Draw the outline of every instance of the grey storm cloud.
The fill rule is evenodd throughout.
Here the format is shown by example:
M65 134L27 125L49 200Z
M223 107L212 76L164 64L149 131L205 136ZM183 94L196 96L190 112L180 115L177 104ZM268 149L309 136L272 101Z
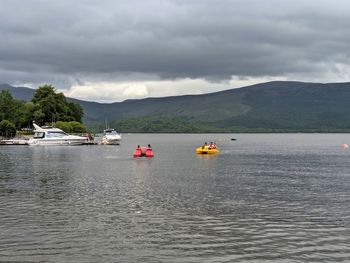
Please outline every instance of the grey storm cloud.
M163 79L186 78L228 79L232 76L273 76L319 74L338 70L336 64L348 65L350 53L350 2L341 0L334 1L328 0L297 0L293 1L279 0L223 0L219 1L197 0L180 1L154 0L141 1L131 0L108 0L104 1L92 0L62 0L58 1L36 0L0 0L0 81L7 82L37 83L46 80L69 83L91 79L116 79L128 76L151 76Z

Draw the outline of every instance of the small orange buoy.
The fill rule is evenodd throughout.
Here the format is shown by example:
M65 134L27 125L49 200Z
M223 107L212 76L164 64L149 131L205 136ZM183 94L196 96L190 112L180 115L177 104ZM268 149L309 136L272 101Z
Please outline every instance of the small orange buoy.
M348 144L341 144L341 146L344 150L345 149L349 148Z

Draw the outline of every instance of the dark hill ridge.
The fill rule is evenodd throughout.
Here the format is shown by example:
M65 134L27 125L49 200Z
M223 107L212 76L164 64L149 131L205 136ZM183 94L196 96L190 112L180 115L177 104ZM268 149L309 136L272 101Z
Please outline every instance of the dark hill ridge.
M333 83L327 84L281 81L274 81L241 88L200 95L190 95L159 98L149 98L137 100L130 100L108 104L82 101L73 99L71 100L80 104L84 108L85 114L84 120L88 126L103 125L106 118L112 124L123 131L160 131L164 132L179 131L272 131L308 131L331 132L350 131L350 83ZM17 98L21 98L22 91L28 92L26 88L15 88L11 87L10 92ZM132 129L128 124L133 123L134 127L138 123L142 123L139 130ZM183 130L177 130L171 126L172 122L181 126ZM184 129L185 125L192 129ZM164 126L170 126L169 130ZM144 128L148 125L153 127ZM4 85L0 85L1 90Z
M3 90L9 90L13 97L17 99L18 100L22 100L27 101L31 100L32 97L35 91L36 90L25 87L14 87L10 85L6 84L0 84L0 91Z

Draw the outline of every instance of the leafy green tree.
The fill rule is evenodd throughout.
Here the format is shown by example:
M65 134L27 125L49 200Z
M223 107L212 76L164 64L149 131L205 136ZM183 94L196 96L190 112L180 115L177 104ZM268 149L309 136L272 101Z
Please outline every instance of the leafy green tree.
M14 98L12 96L9 91L5 90L4 90L0 92L0 120L12 120L14 115L15 110L15 106L16 102Z
M57 106L58 102L56 98L55 88L49 85L45 85L43 86L38 88L35 93L32 99L32 103L33 102L35 106L34 117L35 121L41 125L46 124L44 123L49 123L56 119L57 111Z
M0 123L0 135L4 137L9 138L14 137L16 134L16 129L15 125L11 122L7 120L2 120Z
M56 123L56 127L63 130L64 131L68 133L82 133L86 132L86 128L84 127L82 123L74 121L68 122L59 121Z
M86 132L86 130L84 126L79 122L75 121L71 121L73 122L70 122L70 124L72 128L72 132L75 133L82 133Z
M33 113L33 117L35 121L41 125L46 123L50 123L53 121L76 121L81 122L83 114L83 111L80 105L71 102L67 102L66 98L63 93L57 93L54 87L50 85L45 85L38 88L35 93L32 99L35 109Z
M12 116L13 117L9 120L14 123L17 129L19 129L24 126L22 124L27 125L26 117L27 113L25 107L24 107L26 103L23 101L15 100L14 103L14 108Z
M73 118L73 120L78 122L82 122L82 118L84 114L82 107L79 104L70 102L68 104L69 111L69 115Z
M0 121L2 120L6 120L10 121L14 124L17 129L21 128L25 118L26 118L26 111L24 108L25 103L23 101L15 100L12 96L9 91L5 90L0 92Z
M20 125L18 126L23 127L30 127L31 124L33 119L33 115L35 110L35 105L31 102L25 102L27 103L22 103L19 108L19 114L20 120L19 118Z
M72 132L72 128L70 124L68 123L70 122L57 121L56 123L56 127L64 131L65 132L70 133Z
M12 126L8 122L15 126L15 128L19 129L23 127L28 127L32 122L34 120L40 125L57 121L61 122L65 131L77 133L85 132L85 128L82 123L83 111L82 107L78 104L70 102L67 102L66 98L63 93L57 93L54 87L50 85L44 85L36 90L31 102L27 102L16 100L13 98L9 91L0 91L0 121L7 120L3 123L2 132L4 135L8 136L13 134Z

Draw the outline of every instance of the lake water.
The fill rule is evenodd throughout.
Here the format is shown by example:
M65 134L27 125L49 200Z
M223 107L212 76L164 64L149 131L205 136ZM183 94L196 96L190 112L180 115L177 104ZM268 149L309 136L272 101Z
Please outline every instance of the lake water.
M339 146L344 143L350 144L350 134L203 134L197 135L147 134L124 135L120 146L68 146L48 147L0 146L0 262L273 262L350 262L350 149L343 149ZM205 141L216 141L222 153L215 156L198 156L193 151ZM146 145L150 143L154 147L155 159L133 159L132 154L137 144Z

